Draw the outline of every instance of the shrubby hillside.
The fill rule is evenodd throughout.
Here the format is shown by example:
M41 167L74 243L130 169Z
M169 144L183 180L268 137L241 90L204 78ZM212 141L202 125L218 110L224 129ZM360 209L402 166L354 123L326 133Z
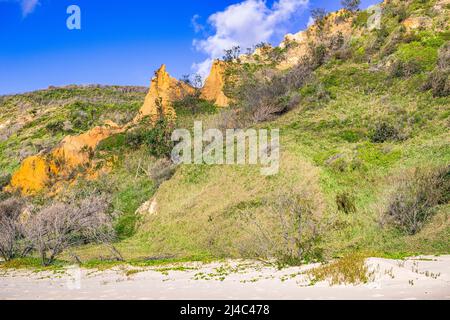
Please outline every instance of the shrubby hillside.
M444 0L385 1L379 5L380 24L373 26L371 12L355 10L316 14L316 23L306 31L287 36L279 47L259 43L249 54L240 54L246 48L234 48L225 53L223 61L216 62L204 88L192 80L179 81L171 78L163 67L156 74L146 100L141 88L62 88L2 98L0 106L2 195L1 211L9 212L12 235L9 239L11 257L45 255L45 262L76 260L87 265L123 260L142 264L171 259L215 259L229 257L276 259L281 265L326 260L352 253L397 257L419 253L448 254L450 234L450 136L450 57L449 2ZM202 120L205 128L280 128L281 150L280 171L274 176L261 176L259 166L201 165L173 165L168 158L172 145L169 134L177 127L192 130L194 120ZM48 221L57 212L73 216L64 223L78 225L74 234L62 229L64 250L55 251L53 240L44 248L36 247L35 230L25 221ZM87 148L69 149L68 143L104 124L104 120L112 120L116 124ZM45 181L31 192L23 186L31 179L25 175L36 170L19 162L36 154L45 171ZM74 158L59 150L87 154L68 171L67 161ZM58 150L57 145L67 134L75 138L63 141ZM87 216L89 227L78 223ZM24 210L11 210L19 205Z

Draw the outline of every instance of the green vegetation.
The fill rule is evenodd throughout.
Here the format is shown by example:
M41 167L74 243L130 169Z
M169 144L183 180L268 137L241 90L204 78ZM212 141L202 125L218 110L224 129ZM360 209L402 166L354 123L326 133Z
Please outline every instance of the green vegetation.
M370 31L363 29L368 18L366 12L347 13L354 18L352 39L327 38L324 34L323 42L310 48L308 58L289 70L279 71L268 57L276 56L278 61L289 55L294 46L281 50L264 47L265 53L250 63L235 63L235 50L229 51L226 92L234 100L231 108L222 110L194 95L174 103L178 118L175 126L191 129L194 120L202 120L205 127L280 128L282 149L279 174L272 176L261 176L259 166L195 165L173 166L166 158L170 149L168 139L171 128L162 118L154 128L142 124L102 141L96 151L93 160L100 160L104 170L97 180L81 179L65 191L75 192L81 197L97 192L110 195L117 239L114 245L127 263L138 266L193 260L205 261L224 258L276 258L280 266L341 258L311 271L312 281L330 280L334 284L367 282L370 276L364 264L364 257L370 255L399 258L415 254L449 254L450 231L448 187L450 157L448 131L450 120L448 26L442 26L441 15L432 8L435 1L417 1L404 5L396 0L387 4L382 17L382 29ZM24 154L37 152L56 143L69 132L80 132L117 112L119 120L131 118L144 95L140 92L118 93L113 89L74 88L51 90L13 97L2 97L0 105L3 111L19 103L32 105L25 110L35 117L0 142L1 181L6 181ZM121 263L101 245L88 244L72 250L85 267L108 267ZM416 16L428 18L432 22L416 30L408 30L399 23ZM135 212L143 203L155 199L156 211ZM16 105L13 112L0 113L0 121L19 117ZM52 99L66 99L70 101L51 104ZM89 95L77 102L73 95ZM38 102L47 106L40 111L35 107ZM67 251L60 259L72 260ZM64 123L69 118L72 128Z
M322 281L329 280L330 285L353 284L367 283L372 276L365 264L365 256L361 254L350 254L352 255L347 255L338 260L313 269L307 273L311 278L311 284Z

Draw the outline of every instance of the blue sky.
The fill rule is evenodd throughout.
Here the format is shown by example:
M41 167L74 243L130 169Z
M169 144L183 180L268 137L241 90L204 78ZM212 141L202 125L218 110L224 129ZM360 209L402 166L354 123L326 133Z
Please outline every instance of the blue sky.
M320 7L332 11L340 7L340 0L183 0L166 0L162 1L140 0L114 1L96 0L0 0L0 94L18 93L45 88L51 85L84 84L96 83L101 84L140 85L148 86L154 71L163 63L167 64L168 70L175 77L196 72L205 73L210 60L221 55L224 47L239 43L243 48L262 41L278 44L286 32L296 32L305 28L312 8ZM77 4L81 10L81 30L69 30L66 26L67 6ZM363 0L362 8L380 1L374 0Z

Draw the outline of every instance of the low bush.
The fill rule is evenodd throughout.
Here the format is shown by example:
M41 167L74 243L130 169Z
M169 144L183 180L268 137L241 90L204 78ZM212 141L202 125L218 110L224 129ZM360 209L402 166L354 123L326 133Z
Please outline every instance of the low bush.
M265 223L261 216L248 216L249 220L244 219L249 225L245 226L254 232L255 239L250 250L255 251L249 254L255 256L275 258L280 266L289 265L299 265L307 261L316 261L322 259L323 251L318 244L321 236L321 229L318 209L316 206L315 200L305 193L290 192L286 192L276 196L272 199L263 200L261 204L268 210L261 214L266 215L268 219Z
M165 119L159 119L152 128L145 132L144 136L144 140L149 150L150 154L154 156L159 158L164 157L169 158L173 147L173 143L171 137L172 131L174 127L173 124Z
M286 112L299 105L300 98L297 92L306 82L311 75L312 71L311 64L300 64L286 72L280 72L273 70L266 70L254 72L242 72L242 79L235 91L234 101L239 101L238 106L239 112L234 115L239 117L242 127L250 124L269 120Z
M420 231L424 225L430 218L433 215L434 209L437 205L450 202L450 167L438 167L440 168L429 169L419 168L403 174L397 183L397 186L390 197L385 213L385 218L392 224L405 233L412 235Z
M0 175L0 191L2 191L4 187L8 185L10 182L11 178L11 174L2 174L4 175Z
M371 273L365 263L365 256L358 253L354 253L345 256L333 262L321 266L308 271L312 283L329 280L330 285L353 284L361 284L369 282L373 277L373 273Z
M375 125L375 127L370 134L370 140L375 143L382 143L388 141L397 141L402 140L402 137L398 129L389 123L384 121L381 121Z
M114 135L107 138L101 141L98 145L96 149L96 151L110 151L108 152L122 150L126 145L126 135L122 133L121 133Z
M345 214L354 213L356 210L355 202L353 196L347 192L343 192L336 195L336 203L338 210L347 213Z
M27 249L23 245L24 232L23 225L20 218L25 205L24 201L18 198L10 198L0 202L0 255L6 262L14 258L26 254Z
M165 181L170 179L173 175L175 173L176 165L173 164L169 159L165 159L163 158L156 162L154 166L153 166L151 170L150 175L153 181L155 182L156 186L158 186Z

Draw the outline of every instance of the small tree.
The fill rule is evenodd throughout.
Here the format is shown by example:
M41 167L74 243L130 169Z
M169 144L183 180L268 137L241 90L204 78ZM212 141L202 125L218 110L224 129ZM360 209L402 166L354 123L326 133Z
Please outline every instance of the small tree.
M80 203L54 203L35 214L26 225L25 232L27 238L41 257L43 265L49 265L54 262L57 256L67 249L75 245L90 242L96 242L107 243L112 241L114 235L111 217L105 212L109 203L103 197L96 196L82 200Z
M148 146L150 154L156 157L164 157L168 158L170 154L173 147L173 143L171 139L171 135L174 127L173 122L169 121L164 115L162 111L162 106L161 101L157 101L158 113L158 118L153 127L146 131L144 140Z
M20 199L16 198L10 198L1 202L0 203L0 256L6 261L7 261L19 255L24 254L24 248L20 244L23 239L23 228L20 219L24 206L24 202Z
M345 9L353 12L358 10L361 3L361 0L341 0L341 3L342 5Z
M240 46L235 46L230 49L224 51L224 53L223 60L226 62L232 62L237 60L238 61L241 53L241 49Z
M327 14L326 10L322 8L316 8L312 10L311 11L311 16L316 23L323 21Z

